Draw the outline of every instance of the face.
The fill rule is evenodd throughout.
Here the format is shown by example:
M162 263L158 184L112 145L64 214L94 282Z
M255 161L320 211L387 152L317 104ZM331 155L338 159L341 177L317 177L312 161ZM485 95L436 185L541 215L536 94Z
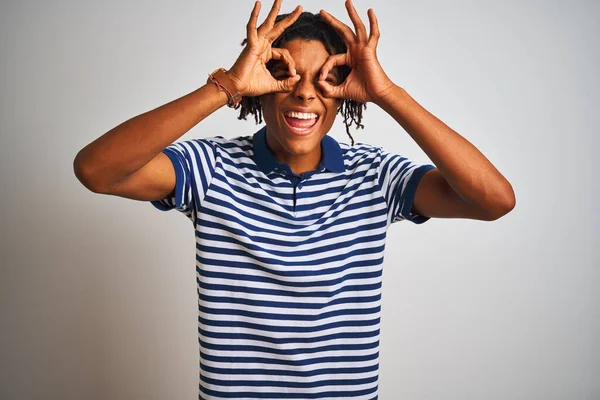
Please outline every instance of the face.
M330 55L320 41L293 40L282 46L289 51L295 63L296 71L300 78L293 91L289 93L271 93L260 97L263 112L263 116L267 126L267 143L277 159L280 163L287 163L295 173L307 172L314 169L318 166L321 156L320 142L329 131L333 125L341 100L324 97L320 87L317 83L320 69ZM287 67L281 63L277 63L272 73L276 79L284 79L290 77ZM335 85L340 83L337 68L334 68L327 78L328 82Z

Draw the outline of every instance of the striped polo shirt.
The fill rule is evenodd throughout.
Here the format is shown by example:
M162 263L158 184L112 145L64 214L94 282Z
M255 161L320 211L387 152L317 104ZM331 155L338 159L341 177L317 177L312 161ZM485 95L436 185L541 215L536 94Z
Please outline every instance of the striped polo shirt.
M160 210L177 209L193 222L196 239L196 270L198 301L198 337L200 350L199 399L377 399L382 269L387 228L394 222L408 220L420 225L429 218L411 213L416 187L425 172L435 167L429 164L418 165L406 158L366 144L351 146L339 143L327 135L321 141L322 159L317 169L296 176L287 165L278 163L266 143L266 126L253 135L229 139L217 137L176 142L163 150L173 164L176 175L175 196L151 203Z

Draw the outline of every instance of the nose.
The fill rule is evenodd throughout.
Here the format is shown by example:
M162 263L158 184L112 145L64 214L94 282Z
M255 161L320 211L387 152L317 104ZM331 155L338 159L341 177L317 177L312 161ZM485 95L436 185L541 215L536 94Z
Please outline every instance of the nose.
M299 99L305 101L309 101L315 98L317 89L312 81L303 77L297 82L294 92L295 96Z

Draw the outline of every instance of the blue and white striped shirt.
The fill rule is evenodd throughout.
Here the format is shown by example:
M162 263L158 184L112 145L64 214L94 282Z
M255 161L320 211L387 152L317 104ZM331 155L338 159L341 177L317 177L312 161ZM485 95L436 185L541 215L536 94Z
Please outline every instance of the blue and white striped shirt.
M176 186L173 197L151 203L161 210L178 209L193 222L196 236L196 270L198 297L198 335L200 350L199 399L376 399L378 394L378 363L382 266L387 228L395 221L409 220L420 225L430 218L410 213L418 181L433 165L418 165L404 157L364 144L351 147L325 135L321 143L323 158L317 170L297 176L285 165L278 163L266 145L266 126L254 135L229 139L218 137L177 142L162 150L173 162L176 174Z

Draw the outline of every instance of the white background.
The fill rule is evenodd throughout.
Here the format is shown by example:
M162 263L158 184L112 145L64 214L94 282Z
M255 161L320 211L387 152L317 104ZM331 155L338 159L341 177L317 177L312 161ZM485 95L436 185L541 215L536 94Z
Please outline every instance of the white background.
M600 98L600 7L598 2L355 1L365 22L367 7L375 8L382 34L378 54L386 73L418 102L478 147L513 185L518 203L511 213L495 222L435 218L420 226L405 222L391 226L386 253L380 367L380 398L422 400L600 399L600 273L597 157ZM81 148L121 122L196 90L216 67L230 68L240 51L252 1L56 1L3 1L0 6L0 186L1 190L0 293L0 399L196 399L198 390L197 302L193 226L182 213L157 211L150 203L91 193L74 178L72 161ZM353 133L357 141L378 145L425 164L430 159L392 118L372 104L365 112L365 130ZM235 112L225 107L188 132L182 139L220 135L230 138L258 131L252 120L238 121ZM304 10L316 12L323 7L350 25L342 1L303 1ZM338 141L347 141L340 118L331 133ZM290 12L297 3L285 0L282 12ZM271 6L265 1L260 21Z

